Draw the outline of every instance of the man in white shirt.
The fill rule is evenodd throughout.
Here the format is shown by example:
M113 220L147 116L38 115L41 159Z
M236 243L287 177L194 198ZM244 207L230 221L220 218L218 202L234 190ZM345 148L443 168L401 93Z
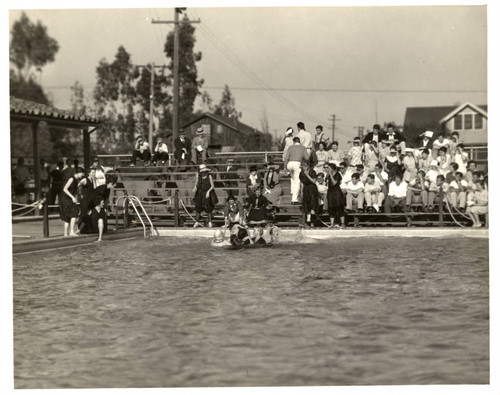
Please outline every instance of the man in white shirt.
M379 181L375 179L375 175L370 173L367 177L366 182L364 186L364 198L366 202L367 210L369 213L374 211L379 212L383 201L385 196L383 192Z
M394 181L389 184L389 190L388 195L385 202L384 209L385 212L390 214L392 209L396 206L404 207L405 199L406 201L407 187L407 183L404 181L402 181L402 177L400 175L396 175Z
M384 172L382 165L378 162L375 166L375 170L372 174L374 175L375 179L375 181L378 181L381 187L381 191L384 195L385 197L388 193L388 174L385 170Z
M167 145L163 142L163 138L162 137L158 137L157 139L157 143L154 149L154 154L152 160L152 161L155 166L157 162L161 161L163 165L168 159L168 149Z
M310 155L311 152L312 146L312 141L313 141L311 133L310 133L305 130L305 126L303 122L298 122L297 125L298 131L296 135L293 137L298 137L300 140L300 144L305 147L307 151Z
M448 193L448 197L450 202L453 207L457 208L462 212L465 212L465 208L466 204L468 183L463 177L463 175L459 170L455 174L455 179L449 184ZM458 200L458 208L457 206L457 198Z
M293 138L294 145L290 146L288 150L286 151L284 161L284 167L290 172L290 176L291 202L293 204L297 204L300 191L301 182L299 177L301 169L301 165L309 160L309 155L306 149L300 144L300 140L298 136Z
M342 178L340 186L343 193L345 194L346 192L347 183L352 180L351 179L352 174L351 170L349 170L346 162L341 162L338 167L338 170Z
M360 181L360 177L358 173L352 173L351 180L347 183L346 188L346 210L351 213L353 206L353 200L356 199L357 201L357 212L363 212L364 194L364 184Z
M92 162L91 168L95 168L95 174L91 181L92 181L94 189L102 185L106 184L106 182L105 171L103 167L99 165L99 158L95 157Z
M428 193L427 202L423 199L424 209L425 212L425 205L427 205L427 211L431 212L435 210L434 209L435 203L437 203L439 198L439 193L443 191L443 201L446 194L448 190L449 185L445 183L445 178L443 175L439 174L436 178L435 182L431 182Z

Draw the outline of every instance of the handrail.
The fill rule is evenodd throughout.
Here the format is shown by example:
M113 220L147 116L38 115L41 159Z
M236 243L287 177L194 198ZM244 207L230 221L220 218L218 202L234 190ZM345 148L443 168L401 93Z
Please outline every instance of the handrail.
M122 206L125 211L125 207L127 200L130 202L133 208L140 220L144 230L144 237L146 237L146 226L135 204L134 203L135 200L139 205L147 219L151 227L151 235L158 235L158 233L154 227L150 218L140 200L137 196L133 195L122 195L118 196L115 202L115 207L117 207L120 200L125 199Z
M157 231L155 229L149 216L144 208L143 204L142 203L138 197L134 195L129 195L129 197L133 198L129 201L133 202L135 199L143 211L151 227L151 235L158 235Z

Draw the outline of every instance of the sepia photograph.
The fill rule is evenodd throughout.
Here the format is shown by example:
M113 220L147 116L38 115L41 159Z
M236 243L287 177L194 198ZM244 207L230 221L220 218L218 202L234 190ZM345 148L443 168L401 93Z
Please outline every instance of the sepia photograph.
M5 2L4 7L4 72L10 113L3 118L10 133L4 149L6 187L1 193L9 225L3 238L5 249L2 318L2 379L6 394L24 390L106 392L110 391L234 391L374 393L497 393L498 362L493 352L498 321L493 295L499 282L489 233L496 228L488 197L495 196L495 152L489 117L498 83L493 63L497 9L490 2L461 4L256 2L239 4L186 2L102 3Z

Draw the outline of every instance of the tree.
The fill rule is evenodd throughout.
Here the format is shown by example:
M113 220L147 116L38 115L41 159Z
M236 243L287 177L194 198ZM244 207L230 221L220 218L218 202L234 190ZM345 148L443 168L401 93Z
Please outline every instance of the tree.
M194 103L196 98L200 92L200 89L204 82L203 79L198 80L198 76L196 63L202 59L202 52L194 52L194 47L196 40L194 35L195 29L190 23L181 23L178 31L179 39L179 119L181 124L189 120L193 113ZM167 57L171 59L171 64L167 67L173 72L174 35L174 32L169 32L167 36L166 42L164 47L164 51ZM188 22L189 18L185 14L182 22Z
M214 111L215 115L220 115L228 117L235 121L237 121L241 118L242 114L241 112L238 112L235 106L235 100L232 94L228 85L225 85L222 95L221 99L218 105L215 106Z
M21 19L15 22L12 28L9 54L10 61L16 68L19 74L23 76L27 80L29 77L34 67L38 73L47 63L55 61L55 56L59 49L59 46L56 40L50 37L47 33L47 28L39 21L35 24L31 22L24 12L22 14Z

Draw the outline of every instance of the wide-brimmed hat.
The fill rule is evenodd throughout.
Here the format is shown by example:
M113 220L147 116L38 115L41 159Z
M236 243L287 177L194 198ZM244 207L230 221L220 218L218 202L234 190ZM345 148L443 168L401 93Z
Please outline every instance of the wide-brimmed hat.
M289 129L288 127L285 133L286 134L292 134L293 132L293 128L289 127Z
M204 132L203 127L199 127L197 130L196 134L203 134Z
M212 171L204 164L201 164L199 167L199 171L200 173L203 172L208 172Z

